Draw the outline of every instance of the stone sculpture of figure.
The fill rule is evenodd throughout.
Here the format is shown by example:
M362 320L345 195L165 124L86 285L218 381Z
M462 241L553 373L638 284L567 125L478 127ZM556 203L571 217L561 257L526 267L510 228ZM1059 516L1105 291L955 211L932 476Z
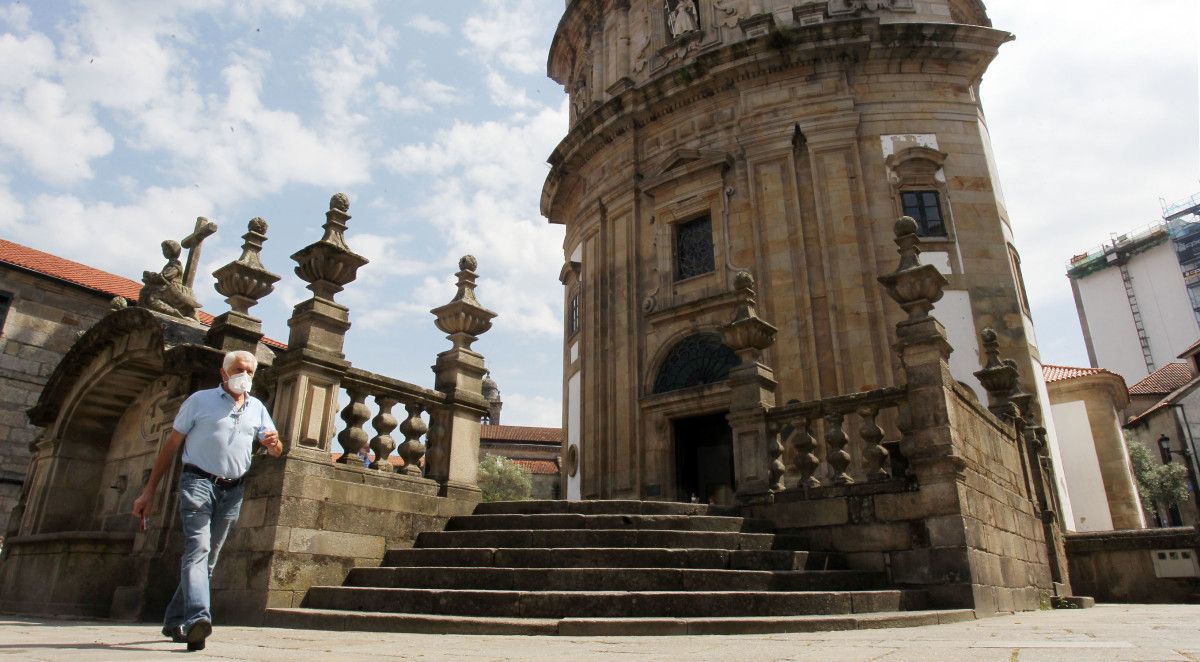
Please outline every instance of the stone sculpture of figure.
M672 9L668 0L663 0L667 15L667 24L673 38L677 38L691 32L697 31L699 27L695 4L693 0L677 0L674 8Z
M147 271L143 273L143 287L139 299L142 306L161 313L186 318L197 318L196 309L201 307L190 287L185 284L183 264L179 258L182 251L179 241L167 240L161 243L163 256L168 260L160 272Z

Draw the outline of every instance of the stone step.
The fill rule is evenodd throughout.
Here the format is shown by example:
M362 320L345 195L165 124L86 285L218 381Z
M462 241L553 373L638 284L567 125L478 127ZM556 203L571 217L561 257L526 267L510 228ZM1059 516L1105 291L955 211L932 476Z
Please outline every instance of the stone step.
M419 567L442 566L520 568L677 568L766 570L841 569L845 567L843 559L826 554L777 550L682 549L593 547L589 548L552 548L394 549L386 552L382 565L396 567Z
M555 591L506 591L328 586L310 588L302 606L307 608L355 611L527 618L598 618L786 616L817 614L842 614L919 609L924 607L926 595L918 591L809 591L787 592L725 591L689 592Z
M644 515L560 513L556 514L481 514L451 517L444 529L448 531L469 530L529 530L538 529L678 530L691 531L768 533L774 531L770 521L733 517L701 515Z
M855 571L770 571L640 568L535 568L445 567L403 568L395 567L351 569L344 585L359 587L412 588L516 591L841 591L876 590L887 588L887 574Z
M887 612L860 614L759 617L665 618L577 618L545 619L366 612L296 608L273 608L266 611L266 625L274 627L344 631L497 635L628 636L668 636L714 634L752 634L813 632L923 626L975 620L976 616L972 610L954 610Z
M414 547L421 548L526 548L605 547L654 548L670 547L701 549L752 550L771 550L774 540L774 534L753 533L611 529L582 530L578 529L540 529L536 530L477 530L426 532L419 534Z
M739 512L738 507L658 501L608 500L589 500L577 501L555 500L531 500L521 501L484 502L477 505L473 514L558 514L573 513L598 515L602 514L649 515L687 515L738 516Z

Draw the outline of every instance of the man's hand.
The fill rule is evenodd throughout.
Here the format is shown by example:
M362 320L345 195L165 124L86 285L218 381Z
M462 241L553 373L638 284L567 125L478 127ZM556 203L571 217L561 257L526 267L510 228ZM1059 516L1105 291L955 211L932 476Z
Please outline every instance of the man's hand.
M279 440L277 431L273 430L269 430L264 433L260 442L266 450L267 454L273 458L277 458L281 456L283 448L282 442Z
M140 519L146 516L153 506L153 492L143 491L141 495L133 502L132 513L133 517Z

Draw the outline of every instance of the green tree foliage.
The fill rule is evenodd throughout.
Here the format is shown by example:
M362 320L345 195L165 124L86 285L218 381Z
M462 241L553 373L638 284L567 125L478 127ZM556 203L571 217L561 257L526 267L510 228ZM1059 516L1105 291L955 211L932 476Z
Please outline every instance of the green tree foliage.
M478 482L484 502L501 501L526 500L530 498L532 490L532 477L529 471L505 457L485 454L480 462Z
M1127 445L1142 505L1148 513L1157 513L1157 503L1168 507L1179 504L1188 500L1187 471L1183 465L1178 463L1160 464L1154 461L1150 450L1140 442L1130 440Z

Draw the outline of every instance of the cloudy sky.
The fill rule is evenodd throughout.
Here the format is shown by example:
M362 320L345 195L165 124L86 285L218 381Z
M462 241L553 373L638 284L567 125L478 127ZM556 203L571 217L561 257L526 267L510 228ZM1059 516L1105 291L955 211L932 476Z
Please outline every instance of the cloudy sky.
M458 256L470 252L480 259L480 300L502 315L476 347L486 355L504 394L506 424L559 425L562 227L548 225L537 211L546 158L567 128L563 90L544 76L546 55L563 0L396 1L372 0L179 0L157 3L110 0L0 2L0 236L133 278L161 266L157 243L187 234L200 214L217 222L222 230L205 244L198 293L210 313L226 309L204 275L236 256L247 219L261 215L272 224L263 258L285 280L255 310L271 336L286 340L289 309L305 295L287 256L318 238L329 195L342 190L352 197L349 245L372 261L339 299L353 310L347 353L358 366L428 385L433 356L447 346L427 310L448 300ZM1069 256L1160 216L1160 197L1170 201L1200 192L1197 69L1197 10L1195 0L1144 0L1135 6L1114 0L991 0L989 9L997 27L1016 33L986 77L983 93L1003 185L1016 231L1045 360L1083 366L1087 361L1063 266Z

